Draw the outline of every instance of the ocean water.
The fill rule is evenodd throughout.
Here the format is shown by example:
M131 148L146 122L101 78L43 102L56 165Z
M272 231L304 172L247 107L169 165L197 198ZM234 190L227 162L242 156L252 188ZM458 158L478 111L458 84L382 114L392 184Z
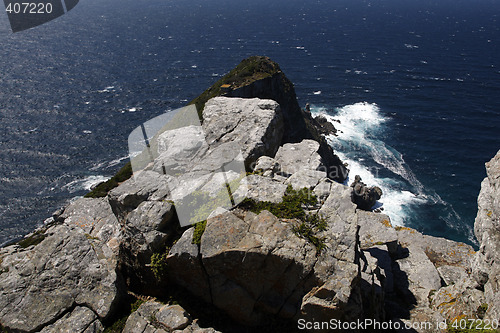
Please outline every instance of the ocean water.
M136 126L164 112L184 105L249 55L267 55L277 62L295 85L300 104L311 103L314 113L328 115L339 130L339 136L328 138L335 150L350 165L351 175L360 174L367 184L380 186L385 192L379 204L395 224L410 226L423 232L475 244L472 232L481 180L485 177L484 165L500 148L500 66L499 27L500 3L494 0L332 1L266 1L190 0L179 2L161 0L85 0L65 15L49 23L24 32L11 34L5 13L0 16L0 212L0 244L22 236L41 223L53 211L113 174L127 159L127 136Z

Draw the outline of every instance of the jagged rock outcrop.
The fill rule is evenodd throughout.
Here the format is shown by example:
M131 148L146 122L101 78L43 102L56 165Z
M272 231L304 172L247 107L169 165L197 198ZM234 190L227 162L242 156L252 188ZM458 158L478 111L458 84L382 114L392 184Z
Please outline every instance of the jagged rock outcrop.
M197 106L200 116L207 100L213 97L221 95L244 98L257 98L274 100L279 104L283 115L284 131L281 144L299 142L305 139L311 139L319 142L319 153L323 160L329 178L342 182L347 178L348 171L344 164L335 154L315 125L316 123L309 113L303 112L298 104L293 84L280 69L279 65L267 57L255 56L243 60L239 65L197 98L191 102ZM227 85L229 89L221 89L222 85Z
M483 181L481 185L481 190L478 199L478 211L474 226L475 234L480 244L480 248L475 259L472 269L475 280L484 290L485 301L488 308L485 314L486 318L495 319L500 318L500 150L486 165L486 170L487 176Z
M399 321L403 324L418 326L422 322L435 323L431 327L416 329L417 332L438 332L436 324L445 320L449 322L462 318L478 318L477 313L484 301L483 294L471 277L471 264L476 253L471 246L440 238L424 235L413 229L402 227L393 228L388 217L382 214L359 211L358 215L360 246L367 263L371 264L370 268L377 273L373 277L370 291L381 293L384 300L386 320Z
M325 135L336 135L337 130L333 124L327 120L324 116L320 115L314 118L313 118L320 134Z
M352 201L356 204L359 209L366 210L371 210L374 205L375 205L376 201L380 199L382 195L382 191L379 187L373 186L375 187L369 187L361 181L361 177L356 174L354 182L350 185L353 189L352 194Z

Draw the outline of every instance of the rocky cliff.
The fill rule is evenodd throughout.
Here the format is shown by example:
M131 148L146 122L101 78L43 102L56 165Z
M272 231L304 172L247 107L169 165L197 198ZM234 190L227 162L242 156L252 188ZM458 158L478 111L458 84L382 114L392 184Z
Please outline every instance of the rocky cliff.
M343 185L332 179L328 162L336 160L331 150L326 150L309 116L298 107L292 85L276 65L266 58L257 57L246 61L194 101L204 121L202 125L166 131L157 136L152 146L161 149L155 162L133 178L122 181L100 198L80 198L55 214L44 226L18 243L0 249L0 329L18 332L102 332L105 326L116 332L288 332L298 330L301 322L318 322L372 320L408 325L412 329L395 331L424 332L444 331L436 324L463 319L476 319L482 322L498 318L498 264L500 153L486 165L488 176L482 184L475 230L482 247L476 252L468 245L425 235L408 228L392 227L389 216L360 209L360 205L353 203L356 188ZM212 190L223 183L232 190L232 204L200 207L211 212L206 220L185 228L179 225L176 201L182 193L171 190L172 176L162 172L166 165L185 177L180 183L194 193L190 199L209 198L211 203L219 203L219 192ZM228 171L206 172L208 167L218 169L236 145L251 171L242 178ZM206 136L205 144L189 139L201 133ZM202 181L192 181L195 173ZM366 331L377 331L372 325Z
M484 291L485 300L488 305L485 316L492 320L500 318L500 150L493 159L486 164L487 177L483 180L478 200L478 213L475 222L475 234L480 244L480 248L476 255L473 267L473 273L480 289Z

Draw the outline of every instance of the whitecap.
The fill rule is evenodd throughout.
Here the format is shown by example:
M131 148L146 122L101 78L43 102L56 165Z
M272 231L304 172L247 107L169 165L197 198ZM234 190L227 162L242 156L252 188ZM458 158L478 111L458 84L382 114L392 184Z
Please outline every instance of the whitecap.
M344 184L349 185L355 175L360 175L363 181L370 186L378 186L383 190L383 195L378 205L384 208L384 213L390 216L392 222L396 225L403 225L407 219L410 207L426 202L423 196L423 186L405 162L402 154L382 141L378 139L379 135L385 128L385 123L389 120L383 114L376 103L361 102L344 106L336 109L335 115L324 108L311 107L314 116L321 114L333 123L337 131L336 135L327 136L327 140L341 160L347 163L350 175ZM394 177L387 177L387 170L391 171Z
M74 193L78 191L85 190L89 191L93 186L105 181L106 181L111 177L108 177L100 175L93 175L85 178L81 179L74 180L63 186L62 188L67 190L71 193Z
M129 158L129 156L127 155L122 157L121 157L117 159L111 161L107 164L106 168L109 168L119 164L123 161Z

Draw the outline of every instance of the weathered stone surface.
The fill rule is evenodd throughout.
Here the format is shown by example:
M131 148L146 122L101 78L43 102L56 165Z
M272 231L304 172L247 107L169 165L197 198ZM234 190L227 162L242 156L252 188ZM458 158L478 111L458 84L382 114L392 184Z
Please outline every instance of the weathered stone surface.
M134 228L139 231L145 233L153 231L164 231L168 229L168 224L174 216L174 209L172 203L168 201L146 201L141 203L138 207L127 216L127 225Z
M189 314L179 305L165 305L158 310L155 315L156 320L170 330L181 330L187 327L191 321Z
M257 172L261 172L263 175L272 177L275 173L279 173L281 171L281 167L277 161L275 159L268 156L262 156L257 159L257 160L253 169L253 171Z
M381 321L385 320L385 310L382 304L384 304L384 299L385 281L387 278L384 271L379 263L379 259L371 255L369 251L360 251L360 266L362 283L361 284L361 291L363 302L363 311L365 317L375 319Z
M474 287L470 280L463 280L459 283L444 287L429 296L431 300L431 307L450 322L452 322L458 319L459 320L465 316L470 318L478 316L478 310L484 302L484 296L482 292ZM480 314L481 318L484 314Z
M196 318L189 326L182 330L177 330L173 332L176 333L220 333L220 332L211 327L207 328L201 328L198 323L198 321Z
M437 269L439 274L443 281L447 286L459 283L464 283L464 281L468 280L469 276L468 271L464 267L449 265L438 266Z
M205 138L205 132L201 126L191 125L165 131L158 136L157 143L157 152L158 156L154 162L154 170L159 173L163 173L171 175L175 174L188 172L193 165L190 162L197 159L201 156L206 153L209 148Z
M318 170L322 167L321 157L318 153L319 143L313 140L304 140L299 143L288 143L280 147L276 153L275 160L280 164L282 172L289 174L293 174L301 170L307 169L312 170Z
M39 244L24 249L16 245L0 250L1 263L0 270L0 319L1 324L10 329L24 331L32 331L41 329L47 324L56 320L67 311L77 304L84 304L95 312L101 318L107 318L112 312L121 292L114 266L105 258L101 258L91 245L83 230L73 225L60 224L48 228L44 233L45 237Z
M166 333L170 332L183 333L221 333L212 328L201 328L198 323L197 320L191 321L191 317L180 305L164 305L155 301L147 301L140 306L137 311L131 314L127 320L123 333Z
M169 270L173 274L169 274L169 278L171 281L188 289L191 293L200 297L207 302L211 302L210 288L208 278L205 273L204 268L199 257L199 250L198 245L192 243L194 230L194 226L185 231L179 240L172 247L167 257L167 263Z
M361 301L359 267L356 263L357 221L355 205L350 201L350 188L336 183L329 186L331 191L320 213L324 213L328 223L328 229L318 234L326 246L319 256L316 249L305 239L297 237L292 230L293 221L282 221L265 211L258 215L242 211L228 212L208 220L201 242L200 250L191 243L193 232L190 228L172 248L167 259L173 280L195 294L211 302L237 320L249 324L263 323L267 315L276 315L287 318L359 318L361 314ZM273 180L260 176L249 176L268 181ZM207 280L210 287L205 286Z
M304 169L298 171L288 178L285 184L290 185L295 189L299 189L304 188L313 189L322 180L326 178L326 172L322 171Z
M282 198L286 190L287 186L280 182L274 180L270 178L257 175L248 175L242 182L242 184L234 194L235 200L241 201L244 197L251 199L259 201L267 201L277 203L282 201Z
M202 297L206 299L207 295L203 295L203 290L210 290L213 304L222 309L234 318L244 323L261 323L266 314L293 317L300 308L300 301L307 292L303 286L316 261L316 249L305 240L293 234L291 222L281 221L266 211L258 215L248 212L238 211L236 215L230 212L209 219L201 240L200 253L202 267L188 273L178 271L181 277L177 282L196 294L202 291ZM180 269L191 263L191 268L199 265L196 249L190 245L191 234L186 234L175 244L170 252L168 261ZM210 281L210 288L203 287L199 288L197 284L206 278ZM173 268L173 274L177 276L177 269Z
M107 198L82 198L72 202L63 212L58 218L59 221L64 221L65 224L77 226L82 229L93 245L94 249L100 257L105 257L110 263L115 264L118 256L121 231L121 226L113 212Z
M146 170L134 176L109 192L108 197L114 213L121 218L125 218L126 214L136 208L142 202L148 200L153 201L162 200L168 198L170 192L168 184L169 179L168 176L152 171Z
M302 280L307 276L315 262L315 249L304 240L299 238L292 232L290 224L279 220L271 214L265 211L258 215L247 213L243 220L230 213L225 214L208 221L206 229L202 237L201 249L202 261L210 280L213 302L218 307L224 310L234 318L247 323L255 323L262 320L260 311L276 315L287 302L288 297Z
M500 150L493 159L486 163L486 168L487 176L483 181L481 185L481 190L478 199L478 211L474 226L475 234L480 244L480 248L474 261L472 270L474 277L479 284L484 287L485 300L488 305L488 309L486 313L486 317L492 319L496 319L500 318Z
M318 213L328 219L328 230L321 234L322 237L326 237L325 244L333 244L327 250L326 254L345 261L351 263L355 262L356 254L356 248L358 240L358 225L355 205L350 201L351 190L349 187L336 183L332 183L330 194Z
M320 181L316 186L313 191L313 194L316 195L320 203L323 204L325 200L326 200L330 193L332 182L330 179L326 178L321 180Z
M68 313L56 322L54 324L44 327L39 333L98 333L103 331L104 327L98 319L97 315L91 310L85 307L77 306L72 312Z
M321 283L310 291L302 300L300 318L304 318L310 320L327 321L331 319L354 320L361 317L362 314L361 297L359 281L358 265L340 260L330 259L326 262L318 262L314 268L315 274ZM324 275L328 273L328 278Z
M145 332L156 333L168 333L164 329L155 327L151 321L154 316L163 305L163 304L153 301L147 301L141 305L138 309L129 316L127 320L124 328L122 333L141 333Z
M398 285L402 281L409 281L408 289L415 297L418 305L420 304L428 306L428 299L429 293L433 290L437 290L442 287L440 277L435 267L421 248L417 246L410 245L408 249L409 251L408 256L397 260L400 272L395 275L395 282L402 291L408 286L404 285Z
M410 246L418 247L424 251L428 259L432 262L434 266L439 267L445 265L450 265L464 268L465 269L469 268L475 252L471 246L463 243L456 242L443 238L424 235L411 228L402 227L396 228L400 244L404 247L410 248Z
M387 215L363 211L357 211L358 219L358 223L360 227L359 233L360 239L360 249L366 249L375 245L388 244L395 247L398 240L397 232L391 225L390 219Z
M355 205L350 200L350 188L337 183L331 183L330 194L319 211L319 214L326 218L328 225L327 230L319 233L318 237L322 238L326 247L316 262L314 268L314 274L315 282L313 287L303 299L301 307L300 317L322 321L334 318L346 320L354 320L362 315L362 303L359 274L359 266L356 262L357 255L358 231L357 218Z
M211 146L218 143L223 143L230 142L233 144L238 144L242 152L243 157L247 166L256 161L259 157L264 155L273 156L281 143L284 129L283 118L279 104L273 100L254 98L249 99L239 98L215 97L207 102L203 111L203 128L206 134L207 143Z

